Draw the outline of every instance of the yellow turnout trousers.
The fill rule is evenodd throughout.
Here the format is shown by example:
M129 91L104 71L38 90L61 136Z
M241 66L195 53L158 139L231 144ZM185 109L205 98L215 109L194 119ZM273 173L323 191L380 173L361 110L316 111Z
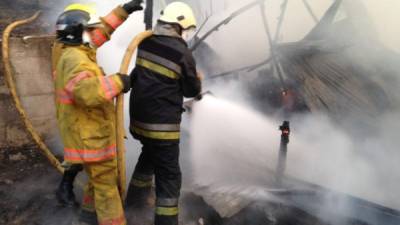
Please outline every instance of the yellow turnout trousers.
M84 190L84 193L82 207L82 215L86 214L96 214L98 223L100 225L126 225L126 223L122 203L118 189L117 176L117 161L115 158L107 161L91 163L84 163L84 168L89 178L89 180Z

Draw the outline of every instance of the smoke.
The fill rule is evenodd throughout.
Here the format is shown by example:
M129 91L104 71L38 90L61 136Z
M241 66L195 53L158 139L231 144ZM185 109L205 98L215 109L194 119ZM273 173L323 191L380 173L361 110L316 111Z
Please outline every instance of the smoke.
M293 134L288 161L288 174L339 191L352 194L391 207L400 208L400 203L394 196L399 187L400 171L396 162L400 155L396 150L399 143L394 133L400 126L397 121L399 113L395 111L384 115L376 121L378 127L370 137L364 138L351 134L323 115L315 115L299 116L293 120ZM232 183L263 185L272 182L265 177L275 168L279 135L277 128L280 122L267 119L259 113L249 112L228 102L222 102L208 99L199 104L197 111L191 119L191 147L194 171L200 171L208 178L204 181L202 176L196 176L193 182L206 183L207 179L214 179L221 182L227 179ZM215 50L222 60L223 69L248 65L265 59L269 54L269 47L260 17L253 16L259 14L259 9L255 7L222 28L208 39L207 43ZM107 74L115 73L118 69L126 47L135 35L144 29L142 13L136 13L113 35L113 39L98 51L99 64L103 67ZM380 41L395 51L400 51L400 45L392 40L398 40L400 33L394 23L397 11L400 7L398 2L394 1L381 2L370 0L366 5L377 30ZM312 28L314 23L300 0L289 4L285 22L282 29L282 35L278 38L282 42L300 41ZM216 89L217 96L225 96L229 99L242 103L252 99L244 92L241 84L233 82L229 85L225 84L210 88ZM203 33L222 17L245 3L231 0L213 5L212 9L214 13L208 25L204 28ZM128 135L128 165L131 172L139 150L139 144ZM280 11L280 5L277 1L267 4L267 14L272 30L276 29L276 19ZM330 5L332 1L314 1L309 1L318 18L322 16ZM114 7L117 2L103 2L99 4L102 16ZM212 10L204 3L197 3L202 10L198 10L198 17L202 18L204 10ZM363 129L350 123L354 131ZM129 103L125 97L126 115ZM389 31L387 27L390 23L394 24ZM125 118L127 127L129 118ZM226 172L223 168L230 168ZM182 170L188 169L186 165ZM183 146L185 150L189 146Z
M400 201L395 197L399 186L400 178L398 160L400 155L397 150L398 142L392 130L400 129L400 125L392 122L399 114L391 114L379 119L381 125L375 136L363 139L359 137L355 138L349 134L324 115L302 115L292 120L292 136L289 149L286 174L291 177L323 186L329 189L348 194L390 207L400 209ZM274 171L276 167L279 145L280 133L278 129L279 122L269 119L258 113L228 101L211 97L206 97L200 102L195 104L191 125L191 160L193 167L193 178L195 185L213 188L257 186L261 188L274 188Z
M390 131L400 128L400 124L392 122L400 115L400 113L391 113L377 119L379 126L376 131L376 134L366 137L350 134L325 116L309 115L293 119L294 125L293 140L291 144L289 153L287 173L291 176L303 179L308 182L315 183L330 189L349 194L377 203L394 208L400 209L400 201L395 198L395 194L399 187L400 176L398 163L396 162L400 155L396 149L399 143Z
M398 162L400 155L398 151L399 142L396 133L400 126L398 104L394 109L374 119L375 129L366 137L364 128L353 122L353 118L342 118L347 124L348 130L337 124L325 115L299 115L292 119L293 133L289 148L287 174L291 176L335 190L354 195L387 206L400 209L400 202L395 195L400 188L400 176ZM187 159L190 144L190 163L185 162L183 170L193 170L193 174L188 174L193 182L197 184L217 187L221 185L262 186L271 185L276 162L280 134L277 127L282 122L238 105L238 103L249 108L254 100L244 89L240 81L252 82L255 72L246 78L239 78L240 82L218 83L203 88L214 90L219 99L208 97L195 105L193 114L190 118L190 143L183 140L183 159ZM216 53L218 59L213 66L219 70L210 71L216 73L264 61L270 54L270 49L258 7L254 7L221 28L205 41ZM393 52L400 53L400 29L397 25L400 2L393 0L363 0L370 18L358 18L362 21L371 20L375 28L379 41ZM114 34L111 41L98 50L98 62L107 74L112 74L117 72L126 48L134 36L144 29L142 13L135 13ZM300 1L290 1L281 33L278 37L278 42L292 42L301 40L316 24ZM228 0L224 1L186 1L195 6L200 25L205 19L208 13L212 15L200 35L238 8L251 1ZM266 1L267 16L274 37L282 1ZM140 145L129 136L127 144L129 173L135 164ZM333 1L327 0L308 0L318 19L324 14ZM95 1L99 9L99 15L105 15L117 5L126 1ZM394 98L400 99L397 91L400 86L399 77L390 77L390 89L393 93ZM125 116L128 115L128 98L125 97ZM157 11L164 5L161 1L156 1ZM57 4L57 11L62 11L61 3ZM53 14L48 20L56 21ZM383 67L388 65L380 58ZM399 68L394 65L393 70L398 72ZM126 117L126 129L130 118ZM384 76L378 72L377 77Z
M362 9L356 1L344 1L344 12L354 15L356 25L364 35L366 46L348 34L339 34L351 41L356 41L357 46L364 46L361 52L349 53L353 67L357 67L368 64L378 65L370 79L380 84L390 97L392 107L382 110L385 112L373 118L369 117L369 121L361 121L362 115L348 116L334 120L322 112L304 115L296 115L291 119L292 133L289 149L286 174L291 177L320 185L326 188L365 199L391 208L400 209L400 200L395 196L400 187L400 169L398 162L400 155L398 148L400 142L397 136L397 131L400 127L399 92L400 82L398 61L400 30L396 23L399 19L400 2L393 0L384 1L364 0L365 10L370 17L360 17ZM204 88L215 92L218 99L207 97L195 104L190 126L190 144L194 183L201 186L218 187L225 186L240 187L247 186L273 187L272 179L277 159L280 134L278 127L281 121L274 116L265 116L250 107L259 103L245 90L243 82L252 83L257 75L253 72L244 74L238 79L225 80L208 83ZM269 56L269 47L259 13L259 9L255 8L233 20L205 41L218 55L212 73L218 73L260 62ZM281 43L298 41L311 31L315 23L300 1L289 1L286 17L279 40ZM214 14L207 27L211 27L235 9L245 5L244 1L228 0L218 7L214 7ZM267 16L274 36L281 1L267 1ZM310 0L309 2L317 17L321 18L333 1ZM369 39L375 39L382 45L380 49L375 49L377 45L369 46ZM335 18L340 21L342 14ZM366 122L373 126L364 126Z

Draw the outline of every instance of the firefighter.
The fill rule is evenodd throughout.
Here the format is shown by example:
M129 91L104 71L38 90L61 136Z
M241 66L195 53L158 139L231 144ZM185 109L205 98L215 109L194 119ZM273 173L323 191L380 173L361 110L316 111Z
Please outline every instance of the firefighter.
M64 146L64 160L67 167L57 194L58 199L67 204L73 205L75 201L72 188L74 179L82 166L89 178L88 183L85 188L78 224L126 224L121 200L118 188L117 181L116 145L115 124L115 110L113 99L122 92L126 93L130 90L131 82L128 76L119 74L105 76L101 68L96 63L96 49L109 40L113 31L125 21L132 12L144 9L141 7L142 0L133 0L116 8L109 14L98 21L93 21L92 10L87 5L73 4L67 7L57 20L57 40L53 48L53 59L56 99L57 117L59 129Z
M126 208L149 208L148 199L151 192L153 175L155 175L156 198L155 225L178 225L178 206L181 184L181 172L179 164L179 147L181 115L183 111L183 97L195 97L201 92L201 82L196 70L195 61L183 37L196 28L196 21L192 10L187 4L180 2L174 2L166 6L153 30L153 35L145 40L139 45L136 66L131 74L132 80L132 90L130 98L130 131L134 138L140 140L142 147L142 151L132 177L128 190Z

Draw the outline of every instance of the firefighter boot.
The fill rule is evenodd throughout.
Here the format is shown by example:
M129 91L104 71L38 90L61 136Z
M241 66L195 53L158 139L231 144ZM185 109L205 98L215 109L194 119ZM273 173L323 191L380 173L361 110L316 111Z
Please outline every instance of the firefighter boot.
M154 224L154 213L155 197L154 190L151 186L149 187L137 187L130 185L126 200L126 212L128 223L132 225Z
M79 168L74 168L70 168L65 170L62 180L56 192L56 197L58 201L58 202L61 206L72 207L78 207L79 203L75 200L75 195L73 191L73 185L75 178L81 169Z
M137 209L150 208L154 207L155 203L155 198L154 191L152 187L136 187L132 185L128 188L128 193L126 199L126 207L129 208Z

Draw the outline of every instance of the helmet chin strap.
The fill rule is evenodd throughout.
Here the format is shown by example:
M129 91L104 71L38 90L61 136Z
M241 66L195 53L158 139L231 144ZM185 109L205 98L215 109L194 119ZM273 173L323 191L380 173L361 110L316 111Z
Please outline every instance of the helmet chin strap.
M95 48L95 46L92 41L90 33L88 31L84 31L82 34L82 40L83 44L87 45L92 48Z
M187 42L188 42L193 38L195 33L195 29L193 28L189 28L191 29L184 30L182 31L182 35L181 35L183 39Z

